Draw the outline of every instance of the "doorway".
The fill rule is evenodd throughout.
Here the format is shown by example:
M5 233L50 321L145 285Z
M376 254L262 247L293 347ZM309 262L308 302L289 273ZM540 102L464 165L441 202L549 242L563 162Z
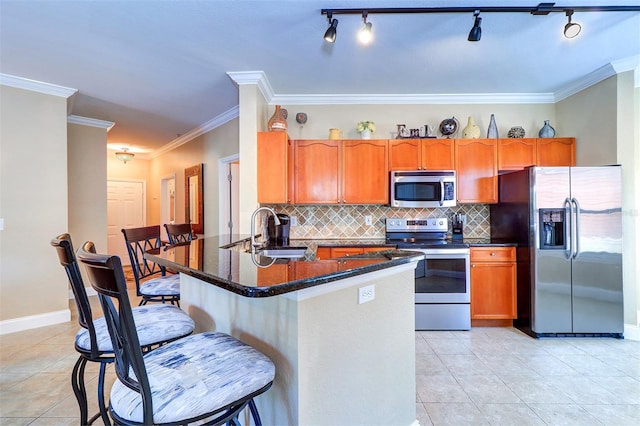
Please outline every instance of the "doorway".
M175 174L161 179L161 224L169 223L174 225L176 218L175 220L176 208L175 191L176 179ZM168 237L166 234L166 229L161 226L161 232L165 241L168 241Z
M230 235L238 233L239 213L239 155L235 155L219 159L219 235Z
M119 256L123 265L129 265L130 261L121 229L133 227L141 227L145 225L146 207L145 199L146 193L146 185L144 181L115 180L107 180L107 228L108 232L107 247L108 253Z

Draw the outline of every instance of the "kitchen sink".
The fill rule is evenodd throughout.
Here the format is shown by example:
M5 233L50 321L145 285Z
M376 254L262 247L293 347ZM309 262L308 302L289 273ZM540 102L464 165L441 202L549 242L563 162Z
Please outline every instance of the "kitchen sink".
M307 249L306 247L265 247L267 248L257 249L256 254L267 257L276 258L300 258L304 257Z

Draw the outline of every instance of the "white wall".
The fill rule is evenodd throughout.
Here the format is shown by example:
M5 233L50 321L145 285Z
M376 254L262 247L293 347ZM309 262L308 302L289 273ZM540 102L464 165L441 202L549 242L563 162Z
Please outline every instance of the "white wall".
M0 85L0 217L4 219L4 230L0 232L0 334L69 320L67 278L50 243L50 239L68 230L67 155L67 98Z

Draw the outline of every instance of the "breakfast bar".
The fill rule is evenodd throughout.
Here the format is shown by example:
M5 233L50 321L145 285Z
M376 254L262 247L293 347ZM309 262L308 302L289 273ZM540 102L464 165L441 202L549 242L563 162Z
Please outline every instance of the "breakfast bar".
M181 307L196 321L196 332L221 331L232 335L268 355L276 365L276 377L272 388L255 400L265 425L317 425L338 424L363 425L417 425L415 403L414 270L421 255L415 252L391 250L348 259L316 260L313 249L307 249L304 256L296 259L260 256L249 252L243 238L232 239L237 244L226 244L230 237L210 237L179 245L152 250L144 256L181 274Z

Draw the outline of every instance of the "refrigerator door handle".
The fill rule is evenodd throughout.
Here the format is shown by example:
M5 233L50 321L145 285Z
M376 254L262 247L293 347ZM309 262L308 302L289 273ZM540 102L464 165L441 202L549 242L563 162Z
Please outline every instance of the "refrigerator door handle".
M576 198L572 198L571 201L572 204L575 208L575 214L574 212L575 220L575 224L573 228L573 237L574 241L573 248L573 253L572 258L575 259L580 253L579 239L580 229L580 204Z
M566 259L570 259L572 255L573 241L573 234L572 230L573 226L573 219L572 204L570 198L566 198L564 202L565 216L567 222L565 229L565 250L564 255Z

